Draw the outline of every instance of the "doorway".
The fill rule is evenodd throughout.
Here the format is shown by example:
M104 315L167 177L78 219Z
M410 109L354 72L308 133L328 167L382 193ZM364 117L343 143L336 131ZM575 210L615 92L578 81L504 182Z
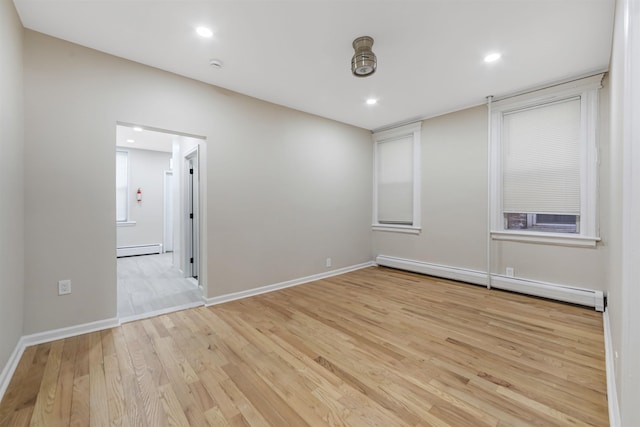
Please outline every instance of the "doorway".
M201 139L161 130L119 123L116 127L116 207L118 316L121 321L133 320L203 304L203 289L200 272L200 167L199 160Z

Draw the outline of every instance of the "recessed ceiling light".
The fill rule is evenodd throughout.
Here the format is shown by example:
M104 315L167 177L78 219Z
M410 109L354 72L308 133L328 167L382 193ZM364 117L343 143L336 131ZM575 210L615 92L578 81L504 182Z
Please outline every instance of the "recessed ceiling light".
M485 56L484 61L488 63L496 61L501 58L501 54L499 53L492 53Z
M142 132L143 130L143 128L141 127L135 126L137 127L133 127L133 130L137 132Z
M136 141L133 139L127 139L126 142L129 143L133 143Z
M203 27L202 26L195 29L198 35L205 38L209 38L213 36L213 33L209 28Z
M377 104L378 100L374 98L370 98L366 100L366 104L369 105L373 105Z

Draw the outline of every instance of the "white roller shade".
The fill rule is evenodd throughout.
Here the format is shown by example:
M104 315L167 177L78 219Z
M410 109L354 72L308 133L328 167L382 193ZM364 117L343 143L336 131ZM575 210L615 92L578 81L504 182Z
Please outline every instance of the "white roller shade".
M127 221L127 206L128 184L128 152L117 151L116 154L116 221Z
M408 136L401 138L378 143L377 149L378 205L378 223L413 224L413 136Z
M542 213L580 215L580 135L581 105L580 98L574 98L565 101L510 113L503 115L503 212L508 213Z

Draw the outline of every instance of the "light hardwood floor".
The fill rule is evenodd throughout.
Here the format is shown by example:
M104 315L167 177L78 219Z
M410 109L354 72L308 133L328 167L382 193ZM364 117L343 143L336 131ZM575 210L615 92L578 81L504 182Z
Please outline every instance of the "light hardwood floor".
M134 322L116 328L27 348L0 406L0 426L90 426L107 425L164 426L431 426L608 426L602 324L602 315L592 310L388 269L374 267L300 286L207 308L201 307Z

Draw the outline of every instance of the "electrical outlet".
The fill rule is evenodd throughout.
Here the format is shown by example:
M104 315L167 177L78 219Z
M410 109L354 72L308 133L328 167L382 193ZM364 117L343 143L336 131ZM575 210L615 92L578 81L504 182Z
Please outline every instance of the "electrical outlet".
M65 279L67 280L62 280L58 281L58 294L61 295L71 294L71 280Z
M330 258L326 258L326 267L328 268L332 266L332 259Z
M514 277L514 268L512 267L507 267L506 270L506 276L509 277Z

